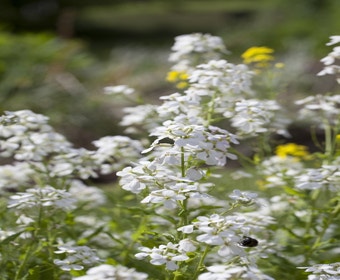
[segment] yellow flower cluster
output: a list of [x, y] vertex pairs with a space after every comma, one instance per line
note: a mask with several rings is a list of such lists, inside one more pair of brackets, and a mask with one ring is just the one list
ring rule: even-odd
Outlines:
[[277, 146], [275, 151], [276, 155], [282, 158], [286, 158], [287, 156], [291, 156], [297, 158], [304, 158], [308, 156], [310, 154], [309, 153], [306, 146], [302, 145], [298, 145], [294, 143], [288, 143], [286, 144]]
[[189, 76], [186, 72], [182, 71], [169, 71], [166, 78], [167, 81], [172, 83], [176, 83], [176, 87], [179, 89], [183, 89], [187, 88], [189, 84], [187, 81], [189, 77]]
[[259, 68], [263, 68], [267, 67], [269, 62], [273, 60], [274, 60], [274, 56], [271, 54], [275, 51], [273, 49], [263, 46], [259, 47], [255, 46], [248, 49], [242, 54], [243, 62], [246, 64], [254, 64], [255, 67]]

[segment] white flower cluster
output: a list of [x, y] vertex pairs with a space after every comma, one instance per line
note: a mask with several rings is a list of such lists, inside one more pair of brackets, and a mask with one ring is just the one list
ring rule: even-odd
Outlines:
[[[201, 243], [211, 246], [218, 246], [218, 255], [225, 258], [231, 258], [235, 256], [246, 257], [245, 251], [240, 242], [243, 238], [251, 233], [259, 230], [259, 228], [266, 226], [267, 223], [253, 223], [250, 221], [254, 218], [241, 215], [236, 215], [222, 216], [217, 214], [213, 214], [208, 217], [204, 216], [200, 216], [190, 225], [186, 225], [177, 229], [186, 234], [196, 234], [196, 240]], [[267, 222], [271, 223], [273, 222], [268, 220]]]
[[274, 278], [262, 273], [258, 268], [254, 267], [239, 266], [231, 265], [227, 266], [223, 265], [213, 265], [206, 268], [209, 271], [199, 275], [198, 280], [224, 280], [228, 279], [233, 280], [241, 279], [250, 280], [274, 280]]
[[178, 244], [174, 244], [170, 242], [166, 245], [160, 245], [159, 247], [155, 247], [151, 249], [146, 247], [141, 247], [140, 250], [142, 252], [135, 255], [137, 259], [143, 259], [147, 257], [150, 258], [150, 263], [157, 266], [165, 264], [167, 269], [171, 271], [178, 269], [178, 264], [176, 263], [188, 260], [189, 258], [186, 253], [189, 252], [195, 251], [196, 248], [191, 241], [185, 240], [181, 240]]
[[340, 103], [340, 95], [333, 95], [331, 96], [318, 94], [314, 96], [309, 96], [303, 99], [294, 102], [298, 105], [302, 105], [303, 106], [299, 111], [300, 118], [306, 120], [311, 121], [319, 126], [319, 127], [324, 128], [325, 120], [327, 120], [329, 124], [337, 126], [339, 125]]
[[86, 275], [78, 277], [73, 278], [72, 280], [146, 280], [148, 276], [147, 274], [139, 272], [132, 268], [128, 268], [120, 265], [114, 266], [107, 264], [103, 264], [98, 266], [90, 268], [90, 269], [86, 271]]
[[192, 73], [189, 78], [191, 86], [187, 91], [192, 92], [193, 90], [197, 91], [196, 95], [203, 96], [213, 96], [214, 98], [219, 97], [223, 103], [222, 102], [221, 108], [225, 103], [235, 99], [242, 94], [248, 95], [252, 95], [251, 84], [252, 73], [245, 64], [241, 64], [237, 65], [229, 63], [225, 60], [211, 60], [205, 64], [200, 64]]
[[16, 190], [20, 189], [22, 187], [30, 184], [31, 178], [31, 177], [34, 173], [33, 169], [32, 169], [28, 163], [24, 162], [16, 162], [15, 164], [11, 165], [1, 165], [0, 168], [0, 193], [3, 191]]
[[83, 270], [85, 266], [89, 266], [94, 265], [101, 261], [99, 257], [96, 254], [94, 250], [86, 246], [79, 246], [59, 245], [58, 250], [53, 253], [58, 254], [62, 254], [67, 256], [63, 259], [55, 259], [54, 264], [60, 267], [60, 269], [65, 271], [78, 270]]
[[223, 129], [214, 126], [204, 127], [203, 125], [187, 123], [185, 116], [181, 115], [172, 120], [165, 121], [162, 126], [155, 129], [151, 136], [158, 136], [151, 146], [151, 149], [159, 144], [160, 141], [167, 138], [173, 140], [174, 144], [171, 150], [169, 149], [162, 157], [166, 157], [170, 154], [180, 154], [182, 147], [186, 156], [190, 156], [197, 160], [202, 160], [205, 164], [210, 165], [224, 166], [226, 163], [226, 158], [236, 159], [235, 155], [229, 153], [230, 143], [237, 144], [236, 136]]
[[[275, 112], [279, 110], [280, 108], [276, 101], [272, 100], [267, 100], [246, 99], [235, 102], [235, 111], [234, 115], [231, 120], [231, 125], [239, 130], [239, 134], [244, 135], [250, 135], [252, 136], [268, 131], [267, 127], [271, 124], [272, 128], [273, 127], [272, 123], [275, 117]], [[224, 113], [227, 117], [230, 113], [230, 112]]]
[[47, 156], [56, 153], [61, 153], [67, 151], [71, 145], [61, 134], [57, 133], [47, 124], [48, 118], [42, 115], [34, 113], [28, 110], [21, 110], [23, 111], [9, 112], [5, 112], [5, 115], [1, 117], [0, 126], [0, 148], [1, 146], [0, 155], [3, 157], [8, 157], [12, 156], [17, 160], [27, 160], [40, 161]]
[[218, 59], [224, 54], [229, 53], [226, 49], [222, 39], [219, 37], [208, 34], [195, 33], [195, 34], [182, 35], [175, 37], [175, 43], [172, 48], [173, 53], [169, 56], [169, 61], [176, 64], [172, 68], [176, 70], [190, 72], [190, 70], [200, 63], [214, 59]]
[[284, 158], [277, 156], [273, 156], [267, 159], [266, 159], [258, 165], [258, 170], [264, 177], [266, 181], [266, 187], [277, 187], [282, 186], [290, 182], [294, 178], [298, 175], [300, 175], [304, 168], [303, 163], [296, 161], [296, 159], [292, 157], [288, 157]]
[[129, 164], [134, 160], [140, 157], [140, 153], [144, 149], [139, 141], [130, 139], [129, 137], [123, 136], [107, 136], [93, 142], [94, 145], [97, 149], [93, 157], [96, 165], [100, 167], [102, 174], [108, 174], [118, 170]]
[[305, 168], [304, 165], [293, 157], [286, 156], [285, 158], [274, 156], [263, 161], [258, 167], [259, 172], [265, 177], [267, 187], [281, 187], [286, 185], [293, 186], [299, 190], [312, 190], [319, 189], [323, 187], [328, 187], [329, 190], [335, 192], [339, 191], [340, 173], [339, 165], [340, 161], [340, 157], [336, 157], [332, 162], [323, 165], [319, 168]]
[[23, 210], [24, 212], [28, 209], [39, 207], [49, 207], [66, 211], [70, 210], [75, 208], [75, 200], [70, 193], [65, 190], [60, 190], [56, 189], [51, 186], [47, 186], [42, 188], [39, 187], [27, 189], [26, 192], [19, 192], [14, 195], [10, 197], [8, 208], [15, 208], [19, 210]]
[[[340, 46], [337, 46], [333, 48], [333, 50], [327, 56], [322, 59], [321, 60], [321, 61], [324, 65], [324, 69], [318, 73], [319, 76], [328, 75], [326, 74], [335, 75], [340, 74], [340, 65], [339, 65], [335, 63], [339, 63], [340, 57]], [[334, 45], [340, 43], [340, 36], [332, 36], [330, 37], [331, 41], [325, 45], [329, 45], [327, 46]], [[337, 81], [340, 85], [340, 78], [337, 78]]]
[[313, 273], [310, 275], [308, 275], [308, 280], [339, 280], [340, 278], [340, 262], [335, 262], [337, 263], [323, 264], [316, 264], [312, 266], [308, 267], [298, 267], [301, 269], [305, 269], [306, 272]]

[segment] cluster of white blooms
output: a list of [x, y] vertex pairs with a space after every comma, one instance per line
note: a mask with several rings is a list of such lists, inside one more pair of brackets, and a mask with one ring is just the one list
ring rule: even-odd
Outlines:
[[157, 115], [157, 106], [149, 104], [140, 105], [133, 107], [126, 107], [122, 110], [125, 114], [120, 123], [120, 125], [128, 127], [125, 131], [127, 133], [135, 133], [148, 132], [152, 130], [152, 129], [160, 124], [156, 117]]
[[[323, 70], [318, 73], [319, 76], [321, 76], [329, 74], [334, 75], [340, 74], [340, 65], [338, 65], [340, 58], [340, 46], [337, 46], [333, 48], [333, 50], [327, 56], [320, 60], [325, 65]], [[331, 41], [325, 45], [329, 45], [327, 46], [334, 45], [340, 43], [340, 36], [332, 36], [330, 37]], [[337, 81], [340, 85], [340, 78], [337, 78]]]
[[256, 199], [258, 195], [255, 193], [246, 191], [242, 192], [240, 190], [236, 189], [235, 189], [231, 195], [229, 195], [230, 198], [243, 205], [251, 205], [255, 203], [256, 202], [255, 198]]
[[219, 59], [220, 57], [228, 52], [225, 47], [223, 40], [219, 37], [208, 34], [194, 33], [196, 34], [192, 34], [182, 35], [175, 37], [175, 43], [172, 48], [172, 52], [169, 58], [169, 61], [175, 63], [173, 67], [174, 70], [190, 72], [195, 66], [206, 61], [214, 59]]
[[273, 156], [267, 159], [266, 159], [258, 165], [259, 173], [263, 175], [266, 181], [266, 187], [278, 187], [283, 186], [287, 184], [291, 184], [291, 182], [299, 175], [303, 173], [304, 167], [302, 163], [298, 161], [293, 157], [288, 156], [284, 158], [277, 156]]
[[0, 194], [4, 189], [5, 191], [12, 190], [17, 190], [27, 185], [28, 185], [31, 180], [31, 175], [35, 174], [33, 170], [28, 163], [24, 162], [18, 162], [12, 165], [1, 165], [0, 168]]
[[106, 197], [104, 193], [101, 189], [97, 187], [89, 186], [85, 185], [82, 181], [78, 180], [71, 180], [70, 183], [69, 193], [77, 200], [77, 202], [82, 204], [82, 208], [94, 208], [100, 205], [103, 205], [106, 201]]
[[42, 188], [39, 187], [27, 189], [25, 192], [19, 192], [11, 196], [9, 201], [8, 208], [15, 208], [19, 210], [23, 210], [24, 212], [28, 209], [40, 207], [49, 207], [59, 209], [66, 211], [73, 209], [75, 206], [75, 200], [70, 193], [65, 190], [60, 190], [56, 189], [51, 186], [46, 186]]
[[308, 280], [339, 280], [340, 278], [340, 262], [335, 262], [337, 263], [323, 264], [314, 264], [313, 266], [307, 267], [298, 267], [301, 269], [305, 269], [306, 272], [313, 273], [310, 275], [308, 275]]
[[251, 84], [252, 73], [245, 64], [241, 64], [237, 65], [229, 63], [225, 60], [212, 60], [207, 63], [199, 65], [197, 67], [192, 73], [188, 79], [192, 86], [187, 90], [190, 92], [194, 90], [198, 96], [209, 96], [221, 99], [222, 102], [229, 102], [234, 100], [241, 95], [252, 95]]
[[305, 120], [312, 121], [320, 127], [324, 128], [325, 121], [328, 121], [328, 123], [336, 126], [339, 125], [339, 119], [338, 117], [340, 113], [340, 95], [333, 95], [331, 96], [318, 94], [314, 96], [309, 96], [301, 100], [294, 102], [298, 105], [304, 106], [299, 110], [300, 118]]
[[[262, 133], [268, 131], [268, 126], [272, 123], [275, 116], [275, 111], [279, 111], [280, 107], [274, 100], [269, 100], [243, 99], [235, 103], [235, 113], [231, 120], [231, 125], [237, 129], [241, 135], [249, 135], [253, 136], [259, 133]], [[230, 114], [229, 112], [225, 113], [226, 116]]]
[[97, 171], [98, 167], [95, 163], [94, 159], [95, 151], [90, 151], [86, 149], [82, 148], [77, 149], [71, 148], [66, 152], [52, 157], [49, 163], [48, 168], [50, 176], [55, 177], [66, 177], [72, 175], [72, 177], [78, 177], [82, 179], [87, 179], [90, 177], [94, 177], [94, 178], [98, 176]]
[[144, 273], [138, 272], [134, 269], [132, 268], [128, 268], [120, 265], [116, 266], [114, 266], [107, 264], [103, 264], [98, 266], [90, 268], [91, 269], [87, 270], [86, 275], [78, 277], [73, 278], [72, 280], [143, 280], [147, 279], [148, 275]]
[[7, 157], [13, 156], [17, 160], [27, 160], [40, 161], [45, 157], [51, 154], [63, 152], [70, 148], [71, 144], [61, 134], [57, 133], [47, 124], [48, 118], [42, 115], [34, 113], [28, 110], [21, 110], [23, 111], [9, 112], [5, 112], [5, 115], [1, 117], [0, 126], [0, 147], [1, 145], [0, 156]]
[[155, 129], [153, 133], [150, 135], [158, 137], [153, 143], [148, 151], [158, 145], [161, 140], [166, 139], [170, 139], [174, 142], [173, 146], [174, 154], [179, 154], [181, 148], [184, 148], [184, 152], [186, 152], [209, 165], [215, 165], [224, 166], [226, 162], [226, 158], [236, 159], [235, 155], [229, 153], [230, 143], [238, 144], [236, 136], [223, 129], [213, 126], [205, 127], [199, 124], [191, 124], [184, 115], [181, 115], [172, 120], [165, 121], [162, 126]]
[[209, 271], [199, 275], [198, 280], [227, 280], [225, 279], [234, 280], [242, 279], [247, 280], [273, 280], [275, 279], [263, 273], [256, 267], [252, 266], [248, 266], [222, 265], [213, 265], [206, 268]]
[[102, 260], [96, 255], [96, 251], [86, 246], [79, 246], [59, 245], [58, 250], [53, 253], [58, 254], [62, 254], [67, 256], [63, 259], [55, 259], [54, 262], [61, 269], [65, 271], [78, 270], [83, 270], [85, 266], [91, 266], [96, 264]]
[[[206, 35], [196, 34], [177, 38], [170, 61], [177, 63], [173, 69], [189, 73], [189, 88], [183, 92], [161, 97], [163, 103], [159, 106], [138, 113], [139, 106], [129, 112], [135, 114], [123, 119], [123, 124], [137, 124], [150, 123], [146, 118], [150, 113], [158, 115], [159, 124], [146, 125], [150, 136], [156, 137], [150, 147], [142, 152], [146, 156], [118, 173], [122, 188], [131, 192], [142, 195], [141, 203], [157, 205], [157, 213], [172, 213], [177, 209], [190, 209], [187, 214], [188, 224], [177, 229], [188, 238], [176, 244], [170, 243], [152, 248], [142, 247], [136, 258], [149, 258], [151, 264], [166, 266], [169, 271], [179, 269], [177, 262], [187, 261], [191, 251], [199, 251], [204, 247], [214, 248], [211, 257], [226, 260], [235, 257], [244, 258], [248, 264], [255, 262], [247, 258], [244, 237], [257, 232], [274, 221], [257, 213], [256, 216], [236, 214], [227, 216], [216, 214], [204, 217], [195, 206], [204, 205], [225, 208], [228, 203], [216, 200], [207, 194], [212, 184], [203, 184], [201, 180], [207, 176], [207, 169], [212, 166], [224, 166], [228, 159], [237, 159], [236, 155], [230, 152], [233, 145], [239, 144], [237, 135], [211, 124], [217, 120], [227, 118], [231, 120], [236, 119], [232, 124], [238, 132], [258, 134], [267, 131], [270, 124], [274, 123], [273, 117], [279, 106], [273, 101], [246, 99], [252, 96], [251, 81], [253, 74], [245, 64], [235, 65], [220, 58], [220, 52], [225, 50], [221, 39]], [[257, 204], [257, 194], [235, 190], [230, 197], [234, 204], [248, 206]], [[257, 246], [258, 240], [247, 238], [255, 243], [251, 247]], [[206, 57], [200, 53], [211, 53]], [[198, 53], [200, 60], [194, 59]], [[174, 220], [180, 220], [177, 216]]]
[[141, 252], [135, 255], [137, 259], [143, 259], [147, 257], [150, 258], [150, 263], [154, 265], [166, 265], [166, 268], [171, 271], [178, 269], [178, 266], [177, 262], [187, 261], [189, 258], [186, 253], [191, 252], [196, 250], [196, 248], [191, 241], [186, 240], [182, 240], [178, 244], [174, 244], [170, 242], [165, 245], [160, 245], [159, 247], [155, 247], [151, 249], [147, 247], [141, 247], [140, 250]]
[[307, 168], [303, 170], [300, 175], [295, 178], [295, 182], [296, 188], [301, 189], [306, 189], [310, 190], [317, 189], [327, 186], [329, 190], [335, 192], [339, 191], [340, 173], [339, 162], [340, 164], [340, 157], [337, 157], [335, 160], [327, 164], [323, 164], [320, 168]]
[[139, 141], [130, 139], [129, 137], [123, 136], [107, 136], [93, 142], [94, 145], [97, 149], [93, 157], [95, 162], [96, 166], [100, 166], [100, 172], [103, 174], [108, 174], [118, 170], [124, 167], [129, 164], [133, 161], [139, 158], [140, 154], [143, 149], [142, 145]]

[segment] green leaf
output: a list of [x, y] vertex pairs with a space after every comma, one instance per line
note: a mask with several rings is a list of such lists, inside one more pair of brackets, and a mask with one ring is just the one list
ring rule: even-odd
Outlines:
[[9, 236], [0, 242], [0, 245], [6, 245], [13, 241], [23, 233], [27, 230], [23, 230], [23, 231], [18, 232], [10, 236]]

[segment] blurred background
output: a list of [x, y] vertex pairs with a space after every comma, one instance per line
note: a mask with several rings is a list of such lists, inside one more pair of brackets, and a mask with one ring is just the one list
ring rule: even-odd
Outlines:
[[277, 60], [286, 63], [287, 85], [284, 94], [292, 98], [329, 91], [333, 87], [334, 83], [326, 78], [316, 81], [315, 74], [321, 70], [319, 60], [332, 50], [324, 45], [329, 41], [329, 35], [340, 35], [340, 0], [334, 0], [154, 0], [0, 0], [0, 103], [1, 111], [27, 109], [50, 116], [52, 125], [78, 146], [90, 147], [91, 141], [106, 135], [120, 134], [123, 130], [118, 124], [123, 106], [132, 105], [123, 100], [103, 95], [103, 86], [126, 84], [142, 93], [146, 102], [157, 103], [159, 96], [175, 92], [174, 86], [164, 81], [170, 66], [167, 60], [175, 36], [194, 32], [209, 33], [223, 38], [227, 47], [231, 52], [229, 60], [236, 63], [242, 63], [240, 56], [250, 46], [267, 46], [274, 49]]

